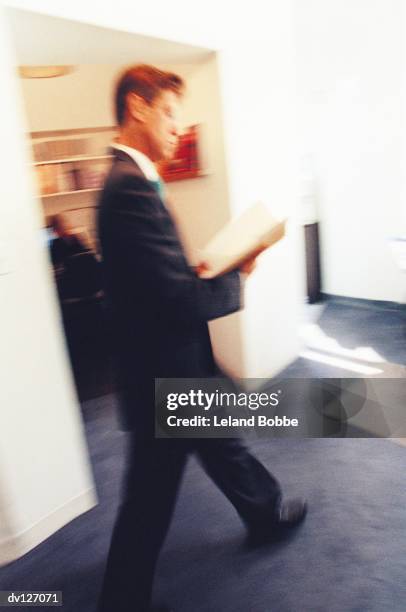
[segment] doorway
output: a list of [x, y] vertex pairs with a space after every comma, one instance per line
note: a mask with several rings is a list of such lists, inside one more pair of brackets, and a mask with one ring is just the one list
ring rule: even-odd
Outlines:
[[[103, 294], [95, 281], [86, 287], [86, 274], [74, 269], [83, 279], [66, 281], [66, 265], [55, 257], [56, 219], [61, 219], [74, 232], [82, 237], [87, 253], [100, 261], [96, 227], [98, 201], [104, 178], [108, 171], [111, 157], [109, 146], [116, 133], [112, 99], [115, 80], [124, 67], [137, 63], [149, 63], [178, 73], [190, 84], [185, 97], [182, 121], [185, 132], [199, 126], [198, 171], [193, 174], [173, 173], [168, 184], [169, 201], [188, 255], [193, 262], [195, 252], [228, 219], [229, 209], [219, 83], [216, 54], [210, 50], [137, 34], [123, 32], [15, 9], [7, 9], [20, 76], [19, 80], [26, 120], [26, 136], [31, 158], [30, 172], [34, 178], [36, 204], [39, 208], [42, 228], [41, 233], [48, 252], [49, 273], [55, 280], [62, 322], [78, 396], [82, 401], [115, 391], [111, 365], [111, 339], [103, 308]], [[80, 258], [74, 253], [76, 263]]]

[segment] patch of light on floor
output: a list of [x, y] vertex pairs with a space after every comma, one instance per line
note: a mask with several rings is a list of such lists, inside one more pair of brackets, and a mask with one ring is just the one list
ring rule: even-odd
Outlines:
[[406, 446], [406, 438], [395, 438], [391, 437], [393, 438], [389, 438], [390, 441], [397, 444], [402, 446]]
[[362, 346], [351, 349], [342, 347], [335, 338], [327, 336], [317, 324], [307, 324], [302, 327], [301, 336], [306, 346], [310, 349], [325, 351], [332, 354], [351, 359], [361, 360], [370, 363], [387, 363], [387, 360], [379, 354], [376, 350], [371, 347], [366, 346]]
[[357, 373], [367, 376], [369, 376], [383, 373], [383, 370], [378, 368], [339, 357], [332, 355], [327, 355], [310, 349], [306, 349], [300, 353], [300, 356], [310, 360], [337, 367]]

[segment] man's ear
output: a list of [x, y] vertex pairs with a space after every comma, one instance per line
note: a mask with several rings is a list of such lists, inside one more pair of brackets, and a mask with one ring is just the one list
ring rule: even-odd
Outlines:
[[128, 112], [133, 119], [140, 122], [144, 123], [146, 120], [148, 108], [147, 102], [140, 96], [133, 92], [127, 93], [127, 106]]

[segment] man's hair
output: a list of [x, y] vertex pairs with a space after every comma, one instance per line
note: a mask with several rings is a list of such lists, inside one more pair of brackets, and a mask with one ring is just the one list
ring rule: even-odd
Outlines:
[[160, 70], [150, 65], [139, 64], [128, 68], [119, 78], [116, 85], [115, 94], [115, 111], [118, 124], [122, 124], [125, 119], [127, 104], [127, 95], [130, 93], [135, 93], [149, 103], [152, 103], [155, 97], [164, 90], [171, 90], [181, 97], [184, 89], [184, 83], [181, 77], [176, 74]]

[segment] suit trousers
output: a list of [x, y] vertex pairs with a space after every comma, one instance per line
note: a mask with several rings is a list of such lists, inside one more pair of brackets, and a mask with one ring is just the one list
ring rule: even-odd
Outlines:
[[123, 500], [119, 510], [111, 542], [98, 610], [102, 612], [146, 612], [150, 610], [153, 579], [157, 559], [168, 530], [184, 468], [189, 454], [195, 452], [206, 472], [234, 506], [241, 519], [247, 526], [270, 522], [281, 499], [281, 489], [279, 483], [251, 453], [240, 439], [158, 439], [133, 435], [130, 450], [130, 459], [125, 481]]

